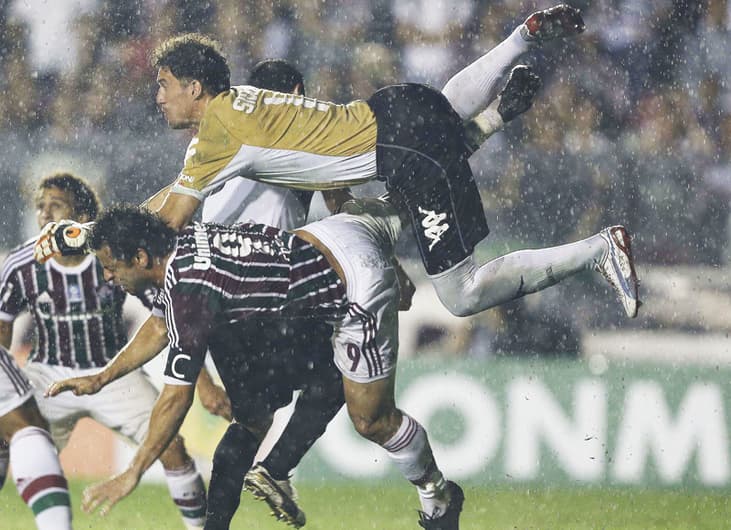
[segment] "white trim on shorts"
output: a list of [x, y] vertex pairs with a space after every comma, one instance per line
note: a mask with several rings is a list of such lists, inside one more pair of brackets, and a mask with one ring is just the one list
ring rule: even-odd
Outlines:
[[19, 407], [33, 396], [33, 388], [30, 382], [15, 361], [11, 354], [5, 349], [0, 347], [0, 416], [4, 416], [15, 409]]
[[334, 361], [343, 376], [357, 383], [367, 383], [390, 377], [396, 367], [398, 352], [398, 282], [392, 262], [393, 229], [388, 220], [380, 216], [365, 214], [357, 215], [339, 214], [305, 226], [302, 229], [312, 234], [328, 248], [343, 270], [350, 304], [347, 316], [335, 323], [333, 337]]

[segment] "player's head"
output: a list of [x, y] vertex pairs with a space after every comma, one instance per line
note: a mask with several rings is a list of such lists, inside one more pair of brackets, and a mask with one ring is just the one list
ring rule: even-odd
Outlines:
[[108, 210], [99, 216], [92, 229], [89, 245], [96, 255], [104, 268], [104, 279], [113, 282], [133, 294], [141, 294], [151, 286], [161, 286], [155, 281], [160, 279], [160, 271], [164, 271], [164, 263], [167, 257], [174, 249], [176, 242], [176, 232], [171, 228], [157, 215], [135, 206], [117, 206]]
[[305, 95], [305, 91], [303, 75], [290, 63], [282, 59], [267, 59], [256, 64], [251, 71], [248, 81], [248, 84], [255, 87], [287, 93], [293, 93], [301, 95]]
[[57, 222], [63, 219], [70, 219], [82, 222], [95, 220], [100, 209], [100, 202], [96, 193], [84, 179], [67, 172], [59, 172], [47, 176], [41, 179], [35, 195], [35, 206], [38, 225], [42, 227], [53, 220]]
[[188, 128], [198, 125], [206, 100], [230, 89], [230, 71], [226, 59], [220, 51], [218, 43], [209, 37], [194, 32], [169, 38], [160, 44], [151, 54], [151, 64], [157, 71], [158, 92], [155, 100], [172, 128]]

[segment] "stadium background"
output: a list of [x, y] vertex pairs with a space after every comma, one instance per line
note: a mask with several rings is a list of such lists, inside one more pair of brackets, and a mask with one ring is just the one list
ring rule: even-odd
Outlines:
[[[486, 257], [519, 248], [557, 244], [589, 235], [609, 224], [625, 223], [634, 234], [644, 305], [638, 319], [628, 322], [602, 280], [589, 275], [472, 318], [456, 320], [441, 310], [423, 276], [411, 236], [404, 237], [399, 251], [418, 286], [413, 309], [402, 317], [399, 395], [406, 408], [418, 410], [435, 435], [447, 472], [475, 484], [600, 485], [727, 489], [730, 485], [728, 392], [731, 318], [729, 215], [731, 190], [731, 66], [726, 55], [731, 41], [731, 7], [726, 0], [579, 0], [571, 3], [583, 9], [588, 31], [576, 40], [549, 45], [524, 57], [542, 76], [545, 84], [533, 109], [490, 140], [473, 161], [492, 234], [479, 251]], [[148, 51], [162, 38], [181, 31], [201, 31], [217, 36], [230, 59], [234, 83], [245, 81], [249, 68], [262, 57], [285, 57], [304, 72], [309, 95], [338, 102], [366, 96], [385, 83], [409, 79], [441, 86], [449, 76], [499, 42], [531, 12], [554, 2], [510, 0], [309, 0], [184, 2], [156, 0], [0, 0], [0, 196], [0, 255], [36, 232], [29, 191], [40, 176], [55, 169], [70, 169], [90, 179], [101, 191], [104, 202], [141, 201], [176, 176], [189, 135], [169, 130], [154, 105], [154, 73], [145, 62]], [[364, 447], [340, 421], [298, 471], [298, 481], [384, 477], [383, 456]], [[72, 476], [99, 477], [123, 466], [131, 454], [107, 433], [88, 424], [75, 435], [62, 460]], [[189, 417], [184, 433], [204, 468], [222, 424], [197, 409]], [[333, 447], [348, 447], [364, 456], [355, 470], [338, 459]], [[13, 351], [22, 359], [27, 346], [19, 333]], [[381, 191], [375, 183], [355, 191], [363, 196]], [[312, 216], [324, 214], [320, 203]], [[132, 308], [131, 323], [140, 317]]]

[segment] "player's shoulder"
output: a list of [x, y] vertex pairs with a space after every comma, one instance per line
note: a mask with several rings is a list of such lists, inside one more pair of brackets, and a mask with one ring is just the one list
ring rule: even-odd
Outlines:
[[8, 253], [5, 260], [4, 264], [12, 263], [16, 266], [22, 263], [34, 262], [34, 246], [37, 238], [34, 237], [11, 249]]
[[[216, 142], [227, 142], [222, 137], [228, 137], [228, 129], [236, 124], [240, 123], [245, 116], [241, 111], [237, 93], [234, 87], [228, 91], [221, 93], [212, 99], [207, 105], [196, 136], [198, 139], [203, 138]], [[197, 152], [201, 151], [202, 147], [199, 143], [196, 147]]]
[[7, 276], [23, 267], [33, 266], [36, 262], [34, 256], [34, 246], [36, 239], [32, 238], [10, 250], [7, 255], [2, 264], [1, 271], [2, 269], [1, 281], [5, 283]]
[[206, 115], [224, 115], [235, 112], [239, 113], [246, 108], [247, 101], [255, 103], [258, 96], [259, 89], [249, 86], [235, 86], [226, 91], [222, 92], [209, 101], [205, 111]]

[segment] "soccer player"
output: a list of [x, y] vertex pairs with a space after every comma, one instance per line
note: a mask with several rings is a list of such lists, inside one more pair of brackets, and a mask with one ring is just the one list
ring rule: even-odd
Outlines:
[[[42, 416], [35, 401], [31, 384], [8, 351], [0, 346], [0, 453], [4, 457], [0, 464], [0, 488], [3, 484], [7, 471], [7, 457], [12, 465], [14, 478], [18, 492], [34, 514], [36, 525], [39, 530], [70, 530], [72, 518], [68, 486], [59, 461], [57, 450], [51, 439], [46, 421]], [[7, 454], [8, 448], [2, 441], [9, 441], [9, 455]]]
[[[297, 189], [332, 189], [354, 185], [378, 177], [384, 180], [398, 209], [409, 218], [427, 272], [442, 303], [454, 315], [467, 316], [545, 288], [587, 269], [601, 273], [615, 290], [628, 316], [635, 317], [638, 309], [637, 283], [628, 231], [622, 226], [609, 227], [586, 239], [558, 247], [517, 251], [478, 266], [473, 256], [474, 246], [489, 234], [477, 187], [467, 161], [470, 154], [463, 122], [477, 115], [491, 103], [497, 63], [508, 65], [523, 51], [549, 40], [582, 32], [585, 26], [578, 10], [564, 4], [532, 14], [508, 39], [450, 79], [441, 93], [423, 85], [407, 84], [383, 87], [367, 100], [341, 105], [245, 86], [231, 87], [227, 62], [213, 41], [194, 33], [168, 39], [152, 55], [159, 85], [157, 102], [171, 127], [198, 129], [188, 147], [183, 168], [175, 183], [151, 202], [170, 225], [178, 230], [189, 222], [203, 198], [237, 176]], [[53, 252], [51, 227], [39, 242], [38, 256]]]
[[[54, 380], [93, 373], [103, 367], [127, 341], [122, 316], [122, 306], [126, 296], [123, 290], [105, 282], [100, 264], [94, 255], [59, 256], [40, 266], [33, 258], [33, 245], [29, 242], [12, 251], [3, 265], [0, 277], [0, 345], [9, 349], [15, 320], [22, 310], [29, 310], [34, 320], [36, 338], [33, 350], [24, 370], [40, 394]], [[141, 370], [137, 370], [97, 395], [80, 399], [68, 396], [58, 400], [38, 399], [41, 414], [50, 422], [50, 431], [57, 446], [63, 450], [79, 418], [90, 417], [139, 445], [146, 434], [150, 412], [159, 392]], [[99, 202], [95, 192], [84, 180], [70, 173], [58, 173], [42, 178], [35, 199], [38, 226], [72, 217], [85, 223], [94, 220], [99, 212]], [[160, 457], [171, 496], [188, 528], [202, 528], [205, 518], [205, 491], [202, 478], [185, 449], [182, 438], [177, 435]]]
[[[219, 366], [233, 406], [235, 421], [231, 423], [216, 448], [208, 491], [207, 530], [227, 529], [240, 501], [240, 495], [246, 472], [248, 487], [256, 497], [266, 501], [276, 517], [298, 527], [303, 526], [307, 518], [296, 502], [296, 493], [288, 476], [345, 402], [338, 370], [333, 362], [332, 327], [321, 321], [250, 319], [212, 337], [209, 346], [220, 363], [232, 357], [223, 353], [226, 349], [247, 352], [248, 362]], [[202, 221], [229, 224], [237, 222], [254, 221], [285, 229], [292, 229], [305, 223], [313, 195], [313, 191], [293, 190], [240, 178], [229, 180], [220, 191], [209, 196], [203, 202]], [[252, 69], [248, 82], [251, 86], [304, 95], [304, 78], [292, 65], [282, 60], [267, 60], [259, 63]], [[294, 389], [302, 390], [290, 420], [267, 457], [249, 471], [262, 439], [271, 425], [274, 411], [290, 402]], [[330, 194], [327, 201], [334, 206], [351, 197], [348, 193]]]
[[[165, 386], [152, 413], [148, 434], [128, 469], [117, 477], [87, 490], [84, 509], [108, 511], [118, 500], [128, 494], [180, 426], [193, 397], [193, 386], [210, 340], [216, 336], [222, 323], [240, 323], [253, 316], [324, 319], [334, 325], [333, 343], [336, 364], [341, 373], [347, 409], [358, 433], [385, 448], [402, 475], [417, 487], [421, 503], [420, 525], [428, 529], [457, 529], [464, 497], [460, 487], [444, 478], [435, 461], [423, 426], [395, 406], [394, 391], [398, 338], [398, 284], [392, 262], [393, 247], [401, 228], [399, 216], [386, 201], [359, 201], [359, 215], [341, 213], [288, 233], [265, 225], [239, 224], [229, 227], [211, 224], [195, 224], [177, 235], [160, 217], [138, 208], [110, 209], [93, 226], [90, 245], [104, 266], [105, 277], [132, 294], [151, 287], [160, 288], [159, 309], [145, 322], [136, 336], [101, 373], [55, 383], [47, 390], [50, 397], [68, 389], [79, 395], [95, 392], [157, 354], [162, 340], [158, 335], [166, 326], [171, 347], [165, 371]], [[211, 349], [216, 365], [248, 362], [246, 352], [226, 350], [220, 360]]]

